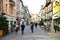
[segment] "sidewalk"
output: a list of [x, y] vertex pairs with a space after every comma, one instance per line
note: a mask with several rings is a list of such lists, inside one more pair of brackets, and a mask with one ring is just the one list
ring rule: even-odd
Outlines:
[[45, 32], [49, 35], [55, 37], [60, 37], [60, 31], [55, 32], [57, 33], [54, 32], [53, 33], [51, 29], [50, 32], [47, 31], [43, 28], [40, 29], [44, 30], [44, 32]]

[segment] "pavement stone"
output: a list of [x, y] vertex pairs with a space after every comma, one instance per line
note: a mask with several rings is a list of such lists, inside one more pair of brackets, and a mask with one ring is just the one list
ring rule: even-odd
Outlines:
[[44, 30], [43, 30], [38, 26], [36, 30], [34, 27], [34, 33], [31, 33], [30, 27], [28, 26], [25, 27], [24, 35], [21, 35], [21, 31], [17, 32], [19, 33], [15, 35], [15, 33], [13, 33], [2, 38], [0, 40], [60, 40], [60, 34], [59, 36], [60, 33], [60, 32], [59, 32], [52, 34], [46, 34], [48, 33], [44, 32]]

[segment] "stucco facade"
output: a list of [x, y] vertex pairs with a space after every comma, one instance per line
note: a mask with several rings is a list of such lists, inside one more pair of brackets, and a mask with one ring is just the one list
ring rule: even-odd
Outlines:
[[9, 23], [9, 28], [13, 26], [12, 25], [15, 21], [16, 23], [16, 7], [15, 2], [16, 4], [16, 0], [3, 0], [3, 12], [7, 15], [3, 15], [6, 16]]

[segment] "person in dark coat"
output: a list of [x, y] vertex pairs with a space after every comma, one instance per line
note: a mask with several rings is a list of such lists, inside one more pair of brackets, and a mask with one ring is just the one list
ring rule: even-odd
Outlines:
[[55, 24], [54, 26], [55, 34], [57, 30], [57, 26]]
[[21, 30], [22, 34], [24, 34], [24, 30], [25, 26], [23, 22], [21, 25]]
[[37, 28], [37, 21], [35, 24], [35, 28]]
[[34, 25], [33, 21], [32, 23], [31, 21], [31, 31], [33, 34]]
[[13, 25], [12, 23], [11, 30], [12, 34], [14, 31], [14, 29], [16, 26], [15, 22]]

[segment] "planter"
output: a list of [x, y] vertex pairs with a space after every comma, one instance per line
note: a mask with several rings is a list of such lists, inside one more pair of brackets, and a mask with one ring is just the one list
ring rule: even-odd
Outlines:
[[40, 28], [44, 28], [44, 25], [40, 25]]
[[3, 35], [3, 30], [0, 30], [0, 37], [4, 36]]
[[3, 36], [7, 35], [6, 34], [5, 30], [4, 32], [3, 30]]
[[44, 28], [43, 24], [42, 26], [41, 24], [41, 28]]
[[8, 33], [8, 31], [3, 31], [3, 36], [6, 36]]
[[43, 26], [42, 24], [41, 28], [45, 27]]

